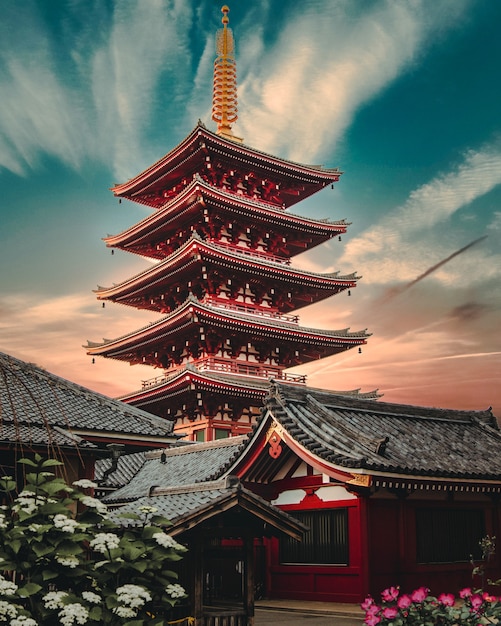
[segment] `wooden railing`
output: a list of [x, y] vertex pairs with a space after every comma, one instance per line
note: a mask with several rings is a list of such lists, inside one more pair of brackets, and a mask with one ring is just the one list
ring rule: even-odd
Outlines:
[[[209, 357], [191, 362], [199, 371], [207, 371], [221, 373], [226, 373], [235, 375], [252, 376], [265, 379], [271, 378], [283, 381], [304, 384], [306, 383], [306, 376], [288, 373], [278, 369], [263, 365], [212, 357]], [[182, 365], [174, 370], [163, 375], [142, 381], [142, 389], [147, 389], [164, 383], [176, 376], [182, 368]]]
[[299, 315], [291, 315], [283, 314], [273, 310], [269, 310], [265, 308], [260, 308], [243, 304], [238, 304], [234, 302], [226, 302], [220, 299], [208, 297], [205, 297], [203, 302], [226, 310], [230, 310], [258, 316], [297, 324], [299, 320]]

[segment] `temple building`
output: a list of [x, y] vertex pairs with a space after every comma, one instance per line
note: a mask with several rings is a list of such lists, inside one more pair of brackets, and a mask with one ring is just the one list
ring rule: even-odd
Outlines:
[[118, 338], [86, 345], [88, 354], [149, 365], [160, 370], [154, 378], [142, 382], [141, 388], [122, 397], [123, 401], [175, 422], [175, 431], [186, 433], [191, 440], [206, 441], [248, 433], [258, 415], [271, 379], [290, 384], [305, 384], [305, 377], [287, 372], [289, 368], [364, 345], [369, 335], [366, 331], [328, 330], [300, 326], [297, 309], [343, 292], [347, 296], [358, 282], [355, 274], [309, 272], [294, 266], [291, 261], [298, 254], [345, 233], [349, 224], [344, 220], [335, 221], [308, 218], [289, 212], [291, 206], [336, 183], [341, 175], [340, 169], [300, 164], [266, 154], [248, 146], [233, 134], [232, 126], [236, 119], [236, 78], [233, 37], [228, 25], [228, 9], [225, 5], [216, 44], [218, 54], [214, 70], [213, 120], [217, 123], [217, 132], [210, 131], [200, 121], [188, 136], [164, 157], [129, 181], [112, 188], [114, 195], [150, 207], [154, 212], [125, 231], [105, 239], [107, 247], [127, 251], [157, 262], [134, 277], [108, 288], [98, 287], [97, 298], [151, 311], [163, 316], [145, 327]]
[[[171, 519], [170, 532], [191, 547], [183, 578], [189, 590], [186, 611], [198, 626], [254, 626], [254, 597], [356, 603], [392, 584], [407, 592], [424, 585], [437, 594], [475, 585], [470, 560], [481, 561], [480, 540], [501, 534], [501, 431], [491, 410], [464, 411], [376, 402], [377, 393], [337, 392], [307, 387], [305, 377], [289, 373], [289, 368], [365, 345], [369, 335], [366, 331], [328, 330], [300, 326], [297, 310], [332, 296], [346, 296], [357, 284], [358, 276], [307, 272], [293, 265], [294, 256], [347, 232], [348, 222], [308, 219], [288, 211], [293, 205], [338, 182], [341, 171], [293, 163], [250, 148], [231, 131], [236, 118], [235, 63], [227, 7], [223, 7], [223, 27], [217, 38], [218, 56], [215, 66], [213, 118], [218, 124], [215, 134], [200, 123], [176, 148], [130, 181], [112, 188], [115, 195], [151, 207], [152, 214], [118, 235], [106, 237], [106, 245], [156, 260], [143, 272], [117, 285], [97, 289], [97, 298], [151, 311], [162, 316], [147, 326], [116, 339], [87, 345], [88, 354], [158, 367], [158, 375], [121, 399], [173, 423], [175, 434], [188, 433], [188, 445], [123, 455], [112, 473], [103, 461], [96, 468], [104, 500], [120, 513], [136, 511], [141, 505], [152, 506]], [[501, 555], [495, 554], [486, 573], [493, 581], [501, 576]]]

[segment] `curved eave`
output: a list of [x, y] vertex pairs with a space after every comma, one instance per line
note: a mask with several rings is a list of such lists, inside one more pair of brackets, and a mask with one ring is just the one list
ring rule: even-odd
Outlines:
[[320, 289], [334, 290], [354, 288], [359, 277], [354, 274], [341, 276], [336, 272], [329, 274], [322, 274], [295, 269], [283, 264], [266, 260], [261, 257], [245, 254], [195, 238], [191, 238], [180, 248], [161, 262], [120, 283], [107, 288], [99, 287], [95, 292], [100, 300], [111, 299], [118, 300], [128, 297], [139, 297], [146, 289], [150, 294], [157, 284], [167, 283], [175, 272], [181, 271], [198, 259], [199, 263], [210, 262], [219, 267], [223, 266], [245, 273], [289, 283], [294, 283]]
[[201, 372], [194, 367], [188, 367], [166, 377], [165, 381], [150, 387], [140, 389], [122, 396], [117, 399], [129, 404], [144, 406], [148, 404], [174, 397], [182, 393], [202, 391], [207, 391], [228, 396], [232, 395], [260, 400], [264, 399], [269, 387], [269, 380], [255, 377], [233, 375], [215, 374]]
[[265, 218], [267, 222], [283, 226], [296, 231], [304, 231], [322, 237], [329, 238], [336, 235], [345, 233], [349, 225], [345, 220], [331, 221], [309, 218], [286, 212], [279, 207], [225, 191], [214, 187], [199, 178], [195, 178], [190, 184], [173, 199], [168, 201], [164, 206], [123, 232], [103, 238], [108, 247], [116, 247], [126, 249], [148, 241], [158, 232], [162, 230], [198, 205], [202, 206], [199, 197], [206, 202], [220, 203], [221, 207], [234, 211], [236, 215], [246, 214], [254, 218]]
[[293, 323], [283, 322], [255, 315], [246, 315], [203, 304], [191, 298], [172, 313], [149, 325], [120, 338], [102, 343], [90, 342], [85, 347], [88, 355], [96, 356], [100, 355], [121, 359], [120, 355], [130, 350], [154, 345], [161, 338], [181, 332], [188, 327], [201, 324], [252, 334], [259, 333], [259, 336], [290, 341], [301, 341], [309, 345], [344, 349], [365, 344], [370, 335], [365, 330], [351, 333], [348, 329], [330, 331], [301, 327]]
[[196, 144], [206, 143], [205, 149], [207, 149], [207, 143], [224, 156], [244, 160], [268, 170], [272, 169], [283, 176], [294, 177], [317, 185], [324, 186], [338, 179], [342, 172], [337, 168], [324, 168], [320, 166], [301, 164], [276, 157], [242, 144], [233, 142], [211, 132], [199, 123], [194, 129], [181, 143], [151, 166], [123, 184], [116, 185], [110, 189], [118, 197], [126, 197], [131, 199], [140, 194], [147, 193], [158, 180], [182, 165], [184, 161], [190, 157], [197, 148]]

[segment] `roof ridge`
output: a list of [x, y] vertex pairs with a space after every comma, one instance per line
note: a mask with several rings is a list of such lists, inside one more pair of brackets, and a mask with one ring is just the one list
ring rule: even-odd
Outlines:
[[247, 437], [246, 435], [239, 435], [241, 436], [230, 437], [223, 439], [214, 440], [206, 442], [190, 443], [178, 448], [174, 448], [162, 449], [146, 452], [144, 457], [150, 460], [161, 457], [163, 453], [167, 457], [183, 455], [210, 449], [227, 447], [240, 445]]

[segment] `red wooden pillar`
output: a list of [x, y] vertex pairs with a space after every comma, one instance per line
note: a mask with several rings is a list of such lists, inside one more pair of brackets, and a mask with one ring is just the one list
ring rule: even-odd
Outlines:
[[358, 502], [360, 525], [360, 555], [361, 561], [360, 565], [361, 577], [361, 587], [362, 599], [368, 595], [371, 586], [370, 575], [371, 577], [369, 542], [369, 516], [370, 512], [369, 499], [366, 497], [358, 495]]
[[244, 609], [247, 620], [247, 626], [253, 626], [254, 624], [255, 607], [254, 596], [254, 577], [254, 537], [247, 533], [244, 538]]

